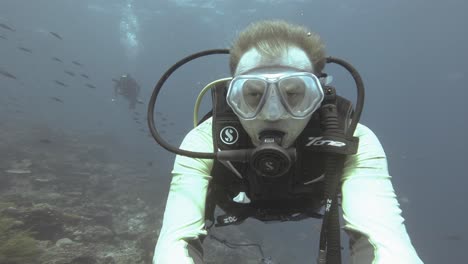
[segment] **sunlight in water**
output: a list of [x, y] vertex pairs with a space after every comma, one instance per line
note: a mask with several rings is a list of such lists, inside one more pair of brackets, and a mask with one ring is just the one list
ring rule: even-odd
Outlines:
[[125, 0], [126, 2], [122, 9], [122, 17], [120, 23], [120, 31], [121, 41], [125, 49], [127, 57], [131, 60], [135, 60], [138, 54], [139, 50], [139, 43], [138, 39], [139, 27], [138, 19], [134, 13], [133, 4], [134, 0]]

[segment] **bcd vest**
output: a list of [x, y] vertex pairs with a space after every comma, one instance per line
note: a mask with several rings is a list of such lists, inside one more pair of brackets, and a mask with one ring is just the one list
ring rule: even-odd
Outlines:
[[[324, 155], [323, 148], [328, 144], [333, 144], [333, 142], [321, 140], [320, 118], [316, 110], [305, 128], [295, 141], [294, 146], [297, 151], [296, 160], [287, 174], [277, 178], [270, 178], [259, 176], [250, 168], [249, 163], [230, 162], [239, 173], [241, 177], [216, 159], [211, 172], [212, 179], [209, 184], [207, 197], [205, 218], [215, 224], [214, 211], [217, 204], [226, 214], [217, 217], [216, 226], [220, 226], [240, 223], [248, 217], [252, 217], [261, 221], [295, 221], [310, 217], [321, 218], [320, 209], [323, 205], [324, 177]], [[227, 88], [222, 89], [212, 89], [213, 109], [211, 113], [213, 117], [212, 133], [214, 146], [221, 150], [254, 148], [249, 136], [243, 128], [238, 118], [227, 104], [226, 99]], [[346, 131], [350, 123], [353, 109], [351, 102], [337, 95], [337, 104], [339, 116], [339, 125]], [[250, 202], [235, 202], [233, 199], [244, 192]], [[209, 112], [202, 120], [210, 117]]]

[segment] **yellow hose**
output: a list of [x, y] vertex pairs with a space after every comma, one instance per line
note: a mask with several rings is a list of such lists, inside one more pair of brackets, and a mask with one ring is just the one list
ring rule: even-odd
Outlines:
[[198, 124], [198, 115], [199, 107], [201, 103], [203, 97], [207, 91], [214, 87], [216, 88], [216, 85], [221, 84], [226, 85], [224, 84], [232, 79], [231, 77], [226, 77], [228, 78], [224, 78], [216, 80], [208, 84], [202, 89], [197, 98], [194, 109], [194, 113], [193, 120], [194, 126], [195, 128]]

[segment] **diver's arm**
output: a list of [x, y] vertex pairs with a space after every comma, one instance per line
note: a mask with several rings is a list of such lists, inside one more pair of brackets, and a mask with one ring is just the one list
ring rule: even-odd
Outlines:
[[360, 138], [358, 153], [347, 158], [345, 165], [343, 177], [342, 194], [343, 198], [342, 205], [345, 224], [344, 228], [350, 237], [351, 255], [350, 264], [389, 264], [393, 263], [406, 264], [423, 264], [411, 242], [405, 227], [400, 207], [391, 182], [391, 177], [388, 172], [386, 155], [376, 135], [368, 128], [359, 123], [354, 135]]
[[[153, 260], [153, 264], [182, 264], [189, 263], [202, 264], [202, 249], [200, 239], [208, 234], [204, 228], [205, 205], [206, 195], [209, 181], [211, 178], [210, 174], [214, 161], [205, 159], [196, 159], [177, 155], [172, 172], [172, 180], [164, 214], [163, 223], [156, 246]], [[213, 148], [211, 134], [211, 118], [194, 129], [185, 137], [181, 145], [182, 149], [200, 152], [213, 152]]]

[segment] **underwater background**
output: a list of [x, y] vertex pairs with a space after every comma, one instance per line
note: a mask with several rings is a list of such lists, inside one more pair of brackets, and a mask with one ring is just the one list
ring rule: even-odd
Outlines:
[[[229, 47], [236, 34], [252, 22], [263, 19], [282, 19], [303, 25], [322, 36], [329, 55], [345, 59], [357, 68], [364, 80], [366, 96], [361, 122], [373, 130], [380, 140], [387, 154], [390, 172], [411, 240], [424, 263], [463, 263], [468, 237], [466, 201], [467, 175], [464, 165], [468, 164], [466, 134], [468, 127], [468, 65], [467, 2], [462, 0], [429, 1], [315, 0], [238, 0], [234, 1], [146, 0], [51, 0], [32, 1], [0, 0], [0, 263], [54, 263], [58, 264], [103, 263], [150, 263], [160, 227], [170, 181], [170, 174], [175, 156], [161, 148], [149, 134], [146, 119], [148, 101], [155, 84], [166, 70], [183, 57], [202, 50]], [[169, 79], [158, 99], [155, 116], [159, 130], [166, 140], [177, 146], [192, 127], [193, 106], [198, 93], [210, 81], [229, 76], [227, 55], [204, 57], [183, 67]], [[266, 256], [278, 263], [299, 264], [316, 262], [321, 221], [311, 219], [299, 222], [264, 224], [251, 219], [239, 226], [212, 229], [213, 234], [232, 243], [258, 243]], [[208, 263], [259, 263], [260, 253], [256, 247], [229, 248], [210, 237], [204, 243]], [[113, 98], [114, 80], [129, 72], [141, 86], [140, 103], [131, 111], [123, 97]], [[350, 76], [341, 68], [329, 65], [324, 71], [333, 76], [338, 93], [354, 101], [356, 90]], [[343, 263], [348, 263], [347, 236], [342, 233]], [[210, 110], [211, 103], [207, 95], [200, 110], [200, 116]]]

